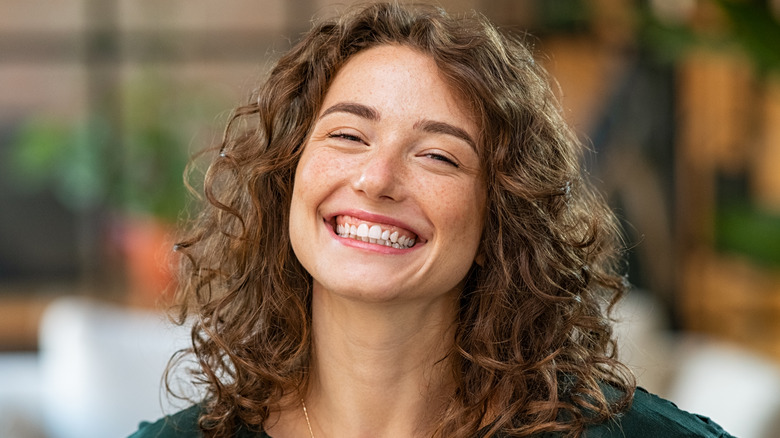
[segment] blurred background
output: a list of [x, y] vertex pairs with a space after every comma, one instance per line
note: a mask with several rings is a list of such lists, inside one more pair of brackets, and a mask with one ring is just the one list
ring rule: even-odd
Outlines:
[[[139, 420], [156, 418], [178, 406], [159, 392], [160, 375], [171, 352], [186, 344], [187, 328], [170, 326], [158, 306], [170, 293], [168, 254], [177, 225], [186, 215], [188, 201], [181, 174], [191, 155], [217, 142], [232, 108], [243, 102], [278, 56], [308, 28], [312, 17], [335, 15], [349, 3], [326, 0], [59, 0], [2, 0], [0, 14], [0, 437], [122, 437], [134, 430]], [[676, 401], [682, 408], [708, 415], [740, 437], [780, 437], [780, 251], [780, 0], [444, 0], [437, 2], [453, 14], [477, 10], [504, 29], [524, 33], [556, 80], [567, 116], [594, 153], [588, 155], [588, 171], [625, 223], [632, 292], [618, 309], [621, 356], [634, 368], [642, 385]], [[190, 182], [198, 187], [197, 171]]]

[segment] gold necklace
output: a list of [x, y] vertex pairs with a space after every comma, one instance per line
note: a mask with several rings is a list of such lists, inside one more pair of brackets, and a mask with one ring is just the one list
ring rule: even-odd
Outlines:
[[310, 422], [310, 421], [305, 403], [303, 399], [301, 399], [302, 407], [303, 411], [306, 421], [310, 434], [310, 438], [314, 438], [314, 436]]

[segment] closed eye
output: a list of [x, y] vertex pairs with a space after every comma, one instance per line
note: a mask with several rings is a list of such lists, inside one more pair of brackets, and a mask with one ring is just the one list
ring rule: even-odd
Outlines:
[[455, 162], [455, 161], [444, 155], [433, 153], [428, 153], [424, 155], [424, 156], [428, 158], [446, 163], [455, 167], [455, 168], [459, 168], [459, 164]]
[[363, 143], [363, 140], [359, 136], [347, 133], [339, 132], [336, 132], [328, 134], [328, 138], [336, 138], [351, 141]]

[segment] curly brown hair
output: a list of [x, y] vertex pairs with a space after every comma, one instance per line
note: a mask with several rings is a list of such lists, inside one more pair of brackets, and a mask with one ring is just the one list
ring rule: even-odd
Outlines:
[[296, 165], [324, 96], [337, 71], [356, 53], [383, 44], [405, 45], [431, 57], [452, 87], [470, 104], [481, 128], [478, 151], [488, 190], [487, 209], [479, 262], [471, 268], [462, 291], [454, 345], [448, 357], [457, 388], [442, 414], [435, 436], [472, 437], [487, 423], [486, 437], [500, 433], [518, 438], [549, 431], [578, 437], [588, 424], [602, 422], [629, 406], [635, 383], [627, 369], [618, 362], [607, 312], [625, 291], [626, 281], [618, 272], [621, 243], [614, 215], [582, 175], [583, 147], [564, 120], [545, 71], [520, 37], [501, 33], [481, 16], [454, 17], [437, 8], [383, 3], [357, 8], [337, 19], [316, 24], [275, 66], [247, 104], [236, 109], [205, 177], [205, 206], [175, 250], [182, 254], [178, 292], [180, 319], [195, 316], [190, 353], [198, 360], [195, 381], [208, 389], [199, 423], [206, 436], [228, 437], [239, 427], [261, 429], [271, 413], [282, 408], [290, 394], [304, 394], [308, 383], [311, 352], [311, 278], [296, 258], [289, 241], [288, 222]]

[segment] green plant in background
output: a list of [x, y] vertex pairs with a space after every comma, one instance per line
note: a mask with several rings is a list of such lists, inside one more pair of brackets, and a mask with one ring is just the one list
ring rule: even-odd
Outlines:
[[197, 95], [180, 89], [178, 93], [172, 93], [173, 88], [164, 81], [146, 79], [140, 82], [134, 82], [127, 89], [123, 109], [123, 149], [120, 153], [124, 168], [124, 177], [127, 183], [121, 185], [121, 193], [117, 194], [127, 212], [145, 213], [172, 221], [183, 211], [187, 195], [183, 180], [183, 172], [189, 158], [189, 146], [195, 132], [189, 130], [192, 120], [202, 118], [198, 111], [203, 109], [204, 105], [194, 101]]
[[99, 117], [91, 117], [86, 120], [70, 123], [49, 118], [32, 118], [24, 122], [18, 131], [12, 145], [7, 170], [23, 191], [36, 192], [48, 189], [67, 207], [75, 211], [92, 210], [104, 203], [110, 196], [112, 173], [105, 164], [104, 159], [111, 135], [107, 122]]
[[688, 18], [677, 21], [660, 19], [649, 7], [652, 2], [645, 4], [640, 13], [642, 43], [651, 49], [662, 61], [672, 61], [677, 59], [692, 47], [706, 47], [730, 50], [736, 48], [748, 56], [758, 73], [780, 70], [780, 23], [778, 19], [779, 11], [767, 0], [709, 0], [721, 13], [724, 21], [714, 29], [702, 29], [694, 24]]
[[741, 255], [762, 266], [770, 268], [780, 268], [780, 214], [762, 209], [750, 204], [733, 202], [721, 206], [718, 210], [716, 221], [716, 247], [722, 252]]
[[769, 1], [765, 0], [738, 1], [734, 0], [715, 0], [728, 18], [730, 33], [734, 39], [753, 62], [759, 72], [764, 72], [772, 70], [780, 70], [780, 23], [777, 18], [780, 13], [777, 7], [773, 10]]
[[[175, 221], [184, 208], [187, 198], [183, 177], [183, 173], [190, 154], [190, 144], [197, 131], [193, 126], [203, 127], [206, 115], [215, 107], [200, 93], [193, 93], [158, 78], [146, 76], [125, 86], [119, 120], [110, 120], [99, 113], [68, 121], [36, 117], [25, 122], [19, 129], [12, 147], [8, 170], [24, 191], [49, 190], [66, 206], [75, 211], [84, 211], [106, 209], [120, 213], [152, 216], [167, 222]], [[204, 145], [195, 145], [196, 150]]]

